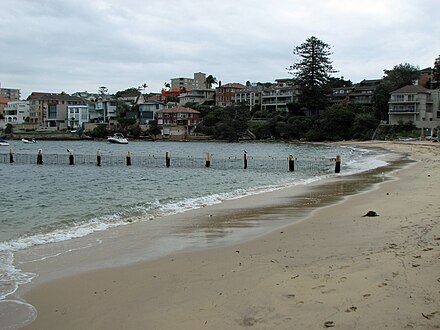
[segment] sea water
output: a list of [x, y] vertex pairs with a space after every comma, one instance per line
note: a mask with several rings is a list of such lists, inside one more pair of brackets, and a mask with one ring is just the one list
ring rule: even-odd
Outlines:
[[[0, 311], [2, 302], [7, 302], [20, 285], [31, 281], [37, 274], [23, 272], [14, 262], [14, 256], [17, 252], [30, 251], [34, 248], [85, 236], [119, 226], [126, 226], [138, 222], [158, 222], [167, 215], [219, 203], [225, 200], [261, 193], [294, 185], [305, 185], [334, 175], [334, 163], [331, 159], [338, 155], [342, 158], [342, 175], [354, 174], [385, 165], [382, 151], [348, 147], [341, 145], [243, 142], [239, 143], [205, 142], [131, 142], [127, 145], [112, 145], [104, 142], [86, 141], [39, 141], [35, 144], [25, 144], [19, 141], [10, 141], [14, 153], [36, 158], [37, 150], [41, 149], [44, 155], [59, 155], [63, 160], [56, 163], [54, 156], [42, 165], [3, 162], [0, 166]], [[103, 162], [102, 166], [87, 164], [68, 165], [67, 156], [72, 152], [75, 156], [86, 155], [92, 160], [99, 149], [103, 160], [107, 157], [120, 157], [120, 161], [110, 164]], [[295, 171], [288, 172], [288, 158], [290, 154], [295, 160]], [[133, 160], [133, 166], [126, 166], [124, 159], [129, 151]], [[206, 152], [212, 154], [211, 167], [205, 167]], [[164, 166], [166, 152], [171, 158], [171, 167]], [[243, 158], [246, 154], [249, 168], [243, 169]], [[135, 162], [140, 159], [155, 159], [155, 162]], [[10, 152], [2, 147], [1, 153], [6, 154]]]

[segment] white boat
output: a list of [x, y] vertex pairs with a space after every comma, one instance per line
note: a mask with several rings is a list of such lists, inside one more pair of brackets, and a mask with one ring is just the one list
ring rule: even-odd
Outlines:
[[10, 145], [8, 141], [1, 139], [0, 140], [0, 146], [9, 146]]
[[36, 142], [35, 138], [32, 138], [32, 140], [28, 140], [23, 138], [23, 139], [20, 140], [24, 143], [31, 144], [36, 143]]
[[109, 137], [107, 140], [108, 143], [121, 144], [128, 144], [128, 142], [127, 138], [124, 137], [122, 133], [116, 133], [112, 136], [114, 137]]

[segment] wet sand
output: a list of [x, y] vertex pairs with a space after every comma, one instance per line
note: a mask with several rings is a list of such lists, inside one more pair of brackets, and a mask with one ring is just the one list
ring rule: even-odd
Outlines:
[[[333, 180], [327, 184], [318, 186], [305, 195], [291, 196], [286, 192], [263, 196], [235, 201], [229, 204], [187, 213], [181, 217], [211, 216], [250, 220], [288, 219], [292, 214], [292, 205], [302, 203], [306, 219], [244, 243], [175, 254], [147, 262], [77, 274], [40, 284], [25, 294], [24, 299], [36, 307], [39, 317], [25, 329], [238, 329], [242, 328], [265, 329], [310, 329], [332, 327], [339, 329], [423, 329], [440, 327], [440, 259], [440, 208], [439, 201], [440, 166], [440, 146], [436, 144], [406, 143], [384, 143], [362, 144], [366, 146], [381, 147], [408, 154], [418, 162], [402, 169], [396, 169], [390, 174], [398, 180], [384, 180], [379, 173], [365, 177], [378, 181], [372, 190], [362, 191], [364, 186], [355, 181], [350, 183], [350, 178]], [[375, 211], [379, 216], [363, 217], [369, 211]], [[255, 202], [259, 197], [261, 206], [255, 209]], [[214, 235], [217, 228], [211, 228]]]

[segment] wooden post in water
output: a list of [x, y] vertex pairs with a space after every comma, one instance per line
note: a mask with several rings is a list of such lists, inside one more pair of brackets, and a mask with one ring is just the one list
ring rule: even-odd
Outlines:
[[101, 166], [101, 154], [99, 149], [97, 152], [97, 166]]
[[74, 158], [73, 151], [71, 150], [69, 150], [69, 165], [74, 165]]
[[38, 149], [37, 160], [37, 165], [41, 165], [43, 164], [42, 149]]
[[288, 169], [290, 172], [294, 171], [294, 162], [293, 155], [289, 155], [288, 160]]
[[341, 160], [340, 155], [337, 155], [335, 159], [335, 173], [340, 173], [341, 165]]
[[10, 158], [10, 162], [11, 164], [14, 163], [14, 157], [13, 150], [14, 149], [10, 148], [10, 155], [9, 153]]
[[205, 167], [208, 167], [209, 168], [211, 164], [211, 155], [208, 151], [206, 154], [206, 158]]
[[127, 166], [131, 166], [131, 154], [129, 150], [126, 157], [126, 164]]
[[166, 167], [170, 167], [170, 154], [167, 150], [166, 155]]
[[248, 152], [244, 151], [243, 160], [243, 168], [246, 169], [247, 169], [247, 153]]

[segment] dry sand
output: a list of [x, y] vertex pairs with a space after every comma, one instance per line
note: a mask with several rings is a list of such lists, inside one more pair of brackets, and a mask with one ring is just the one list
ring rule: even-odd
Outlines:
[[[24, 298], [38, 309], [38, 318], [25, 329], [254, 329], [317, 329], [331, 327], [338, 329], [428, 329], [440, 327], [440, 203], [440, 145], [415, 143], [369, 143], [364, 145], [384, 147], [399, 152], [408, 152], [418, 163], [391, 173], [399, 180], [387, 181], [370, 191], [351, 196], [342, 202], [315, 210], [306, 220], [242, 244], [188, 253], [182, 253], [157, 260], [124, 267], [100, 270], [64, 278], [38, 286], [26, 294]], [[377, 217], [361, 217], [371, 210], [377, 212]]]

